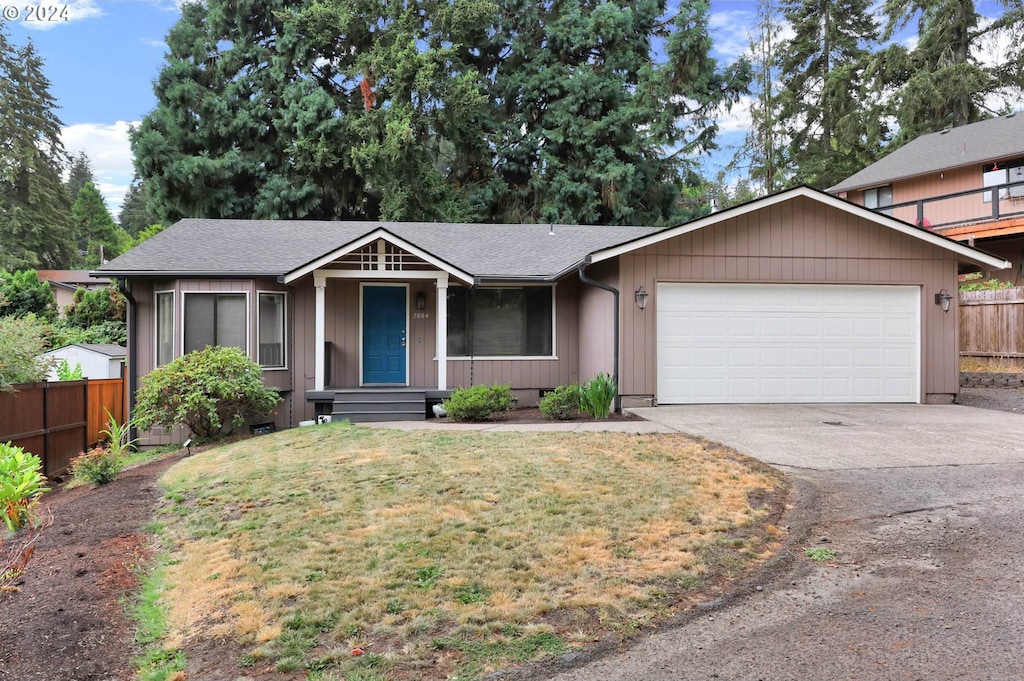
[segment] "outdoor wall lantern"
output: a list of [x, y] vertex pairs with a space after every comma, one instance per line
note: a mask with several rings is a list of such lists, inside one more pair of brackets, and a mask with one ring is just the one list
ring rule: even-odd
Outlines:
[[426, 293], [421, 291], [417, 293], [415, 300], [415, 305], [416, 309], [421, 311], [426, 309]]
[[640, 310], [644, 310], [646, 307], [649, 295], [645, 290], [644, 286], [642, 284], [635, 292], [634, 297], [636, 304]]
[[948, 313], [950, 309], [952, 297], [944, 287], [941, 291], [935, 294], [935, 304], [940, 305], [944, 313]]

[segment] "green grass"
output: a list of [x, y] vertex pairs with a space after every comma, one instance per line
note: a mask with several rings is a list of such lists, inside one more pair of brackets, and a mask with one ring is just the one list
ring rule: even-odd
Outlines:
[[822, 547], [815, 547], [811, 548], [807, 548], [804, 552], [805, 556], [816, 562], [827, 562], [834, 559], [837, 554], [834, 550]]
[[140, 681], [167, 681], [176, 678], [176, 673], [185, 669], [186, 661], [183, 651], [175, 645], [168, 645], [166, 640], [169, 633], [168, 618], [168, 607], [161, 601], [166, 587], [165, 580], [167, 567], [170, 559], [166, 553], [155, 560], [149, 572], [143, 580], [135, 600], [130, 603], [128, 610], [136, 625], [136, 642], [142, 651], [134, 661]]
[[733, 575], [770, 555], [780, 532], [758, 522], [767, 512], [748, 503], [753, 491], [778, 488], [780, 479], [725, 452], [678, 435], [404, 432], [334, 424], [313, 429], [297, 429], [209, 450], [176, 464], [162, 479], [167, 491], [159, 521], [174, 561], [166, 569], [169, 632], [162, 637], [187, 648], [190, 632], [232, 640], [249, 651], [238, 664], [270, 666], [282, 672], [305, 671], [310, 679], [478, 678], [500, 668], [577, 648], [610, 631], [625, 636], [699, 598], [699, 586], [713, 577]]

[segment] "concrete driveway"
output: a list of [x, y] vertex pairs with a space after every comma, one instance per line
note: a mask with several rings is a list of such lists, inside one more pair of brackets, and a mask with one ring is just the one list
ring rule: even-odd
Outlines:
[[[572, 656], [540, 668], [524, 668], [512, 676], [570, 681], [767, 681], [855, 679], [859, 681], [1024, 679], [1024, 516], [1024, 415], [954, 406], [840, 406], [726, 406], [664, 407], [640, 412], [660, 423], [725, 444], [787, 470], [794, 479], [794, 507], [787, 518], [794, 543], [778, 569], [765, 571], [739, 586], [735, 597], [682, 614], [680, 622], [622, 647], [591, 656]], [[829, 563], [816, 563], [803, 555], [804, 547], [833, 548], [837, 557]]]
[[815, 470], [831, 470], [1024, 462], [1024, 415], [952, 405], [712, 405], [670, 406], [632, 410], [645, 418], [680, 431], [721, 443], [773, 465]]

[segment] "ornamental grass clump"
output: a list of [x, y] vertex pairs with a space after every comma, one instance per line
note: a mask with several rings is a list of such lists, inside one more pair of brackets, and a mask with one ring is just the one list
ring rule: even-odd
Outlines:
[[269, 414], [280, 400], [277, 392], [263, 385], [261, 367], [236, 347], [209, 347], [188, 353], [149, 373], [137, 395], [136, 425], [143, 430], [157, 425], [167, 428], [183, 426], [189, 429], [197, 443], [213, 441], [231, 434], [249, 420]]
[[594, 418], [603, 419], [609, 418], [613, 400], [617, 394], [617, 385], [608, 374], [601, 373], [581, 387], [581, 410]]

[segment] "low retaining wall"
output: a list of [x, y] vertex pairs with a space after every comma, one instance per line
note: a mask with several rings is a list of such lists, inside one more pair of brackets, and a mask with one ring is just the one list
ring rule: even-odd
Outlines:
[[960, 372], [960, 387], [1017, 388], [1024, 387], [1024, 373], [992, 372]]

